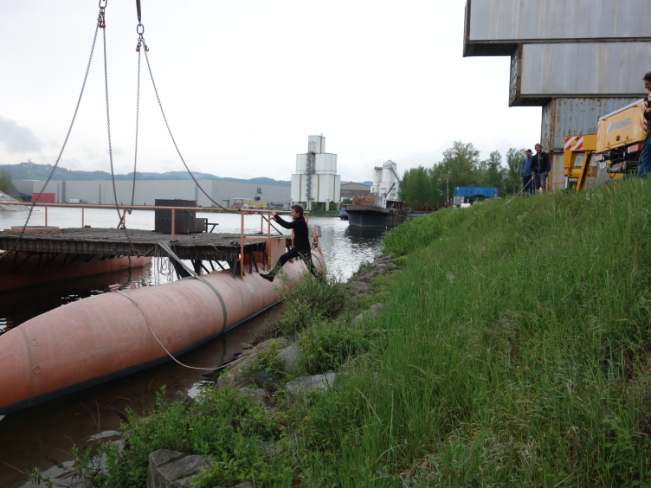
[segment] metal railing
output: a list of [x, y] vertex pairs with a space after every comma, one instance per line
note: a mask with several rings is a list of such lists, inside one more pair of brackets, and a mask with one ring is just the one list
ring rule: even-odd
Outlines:
[[[117, 207], [123, 211], [120, 223], [122, 226], [126, 221], [127, 210], [171, 210], [171, 242], [175, 242], [175, 214], [176, 210], [185, 211], [195, 211], [225, 213], [239, 213], [241, 217], [240, 236], [240, 257], [238, 258], [240, 278], [243, 278], [244, 262], [244, 241], [266, 241], [267, 255], [269, 263], [265, 263], [270, 267], [271, 257], [270, 253], [271, 247], [271, 213], [282, 214], [290, 214], [290, 211], [261, 210], [253, 209], [243, 209], [223, 210], [201, 207], [144, 206], [126, 205], [118, 205]], [[47, 227], [49, 207], [76, 208], [81, 208], [81, 226], [83, 229], [85, 222], [84, 210], [87, 208], [115, 209], [116, 205], [77, 204], [69, 203], [41, 203], [37, 202], [33, 207], [45, 207], [45, 227]], [[260, 233], [264, 235], [264, 222], [267, 221], [267, 235], [264, 237], [245, 237], [244, 228], [244, 215], [260, 214]], [[0, 205], [31, 206], [33, 203], [17, 202], [0, 202]], [[306, 223], [309, 223], [309, 213], [305, 212]], [[292, 229], [291, 238], [293, 247], [294, 241], [294, 233]]]

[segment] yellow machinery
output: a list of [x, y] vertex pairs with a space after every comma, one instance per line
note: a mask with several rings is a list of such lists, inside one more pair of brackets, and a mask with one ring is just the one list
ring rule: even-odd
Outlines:
[[592, 156], [596, 149], [597, 143], [597, 135], [581, 135], [577, 136], [565, 136], [564, 152], [565, 188], [568, 189], [574, 187], [578, 191], [584, 189], [588, 180], [597, 176], [597, 168]]
[[588, 183], [599, 180], [604, 181], [621, 179], [625, 173], [633, 173], [637, 172], [639, 157], [648, 129], [646, 121], [643, 116], [646, 109], [649, 98], [636, 102], [600, 118], [596, 135], [565, 136], [564, 153], [565, 189], [575, 188], [577, 192], [585, 188]]
[[597, 163], [607, 163], [607, 169], [608, 173], [616, 174], [633, 173], [637, 172], [639, 157], [648, 129], [646, 121], [643, 116], [647, 106], [649, 98], [634, 103], [610, 114], [605, 115], [599, 119], [596, 146], [596, 151], [598, 155], [594, 158]]

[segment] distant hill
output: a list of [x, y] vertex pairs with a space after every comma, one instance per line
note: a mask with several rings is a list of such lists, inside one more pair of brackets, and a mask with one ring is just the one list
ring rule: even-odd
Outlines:
[[[29, 162], [10, 165], [0, 165], [0, 168], [5, 168], [11, 172], [14, 180], [46, 180], [53, 166], [48, 164], [38, 164]], [[108, 180], [112, 179], [110, 173], [103, 171], [85, 171], [71, 170], [58, 167], [51, 178], [56, 181], [87, 181]], [[205, 180], [217, 180], [283, 186], [290, 187], [290, 181], [277, 180], [266, 177], [260, 177], [248, 179], [221, 177], [206, 173], [194, 172], [195, 179]], [[190, 175], [185, 171], [172, 171], [167, 173], [144, 172], [136, 172], [136, 180], [191, 180]], [[133, 173], [115, 175], [115, 180], [133, 180]]]

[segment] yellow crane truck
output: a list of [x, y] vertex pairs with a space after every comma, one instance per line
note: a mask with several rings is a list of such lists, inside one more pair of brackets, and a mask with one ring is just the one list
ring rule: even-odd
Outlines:
[[589, 184], [622, 178], [624, 174], [632, 174], [637, 173], [639, 158], [648, 129], [644, 114], [650, 99], [649, 97], [635, 102], [616, 111], [601, 117], [598, 122], [597, 134], [565, 137], [564, 152], [565, 189], [575, 188], [577, 192], [585, 188]]

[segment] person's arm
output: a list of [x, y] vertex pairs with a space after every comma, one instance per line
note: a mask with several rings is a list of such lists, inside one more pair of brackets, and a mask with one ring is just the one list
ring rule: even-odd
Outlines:
[[288, 222], [282, 219], [282, 218], [279, 214], [275, 214], [273, 218], [278, 224], [287, 229], [291, 229], [295, 228], [295, 222]]
[[524, 175], [524, 171], [527, 159], [526, 161], [526, 158], [523, 162], [521, 170], [520, 178], [522, 182], [522, 180]]

